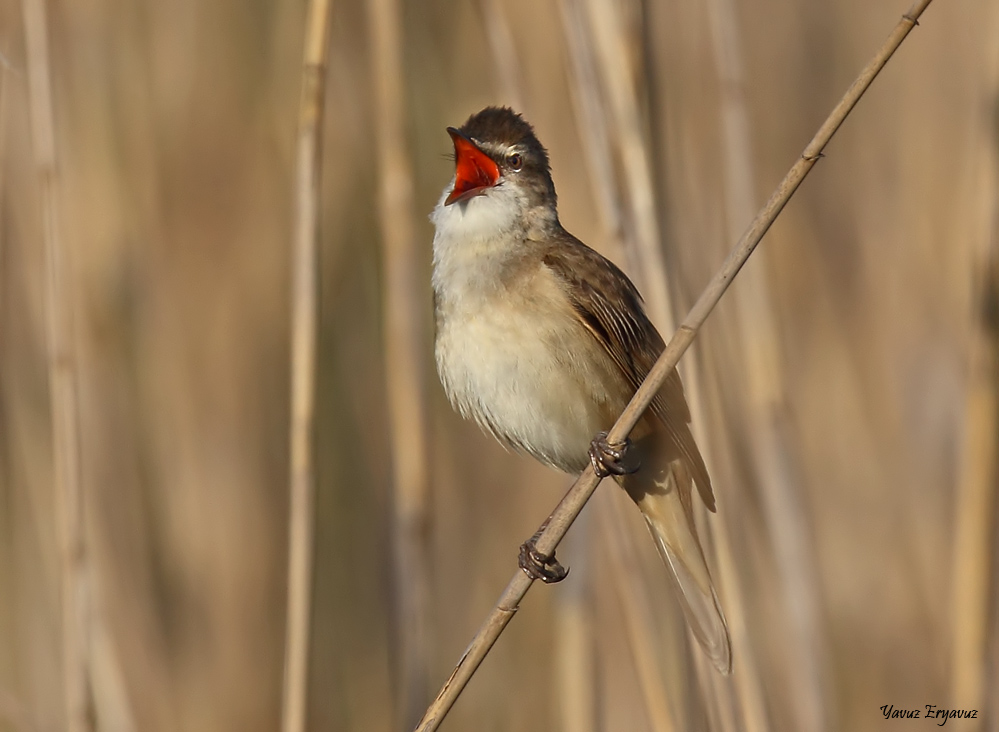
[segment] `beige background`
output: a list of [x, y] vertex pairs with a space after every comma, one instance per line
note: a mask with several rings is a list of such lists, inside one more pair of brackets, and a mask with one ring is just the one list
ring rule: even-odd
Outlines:
[[[265, 731], [279, 726], [285, 610], [290, 243], [295, 134], [304, 3], [233, 0], [57, 0], [49, 6], [64, 240], [70, 252], [80, 380], [83, 475], [96, 616], [95, 684], [102, 729]], [[701, 396], [699, 434], [708, 451], [741, 592], [763, 717], [773, 729], [888, 729], [885, 722], [878, 707], [951, 706], [956, 498], [962, 470], [979, 309], [975, 295], [999, 212], [999, 5], [975, 0], [936, 2], [842, 130], [747, 267], [767, 276], [774, 314], [784, 454], [796, 470], [794, 530], [815, 555], [807, 570], [815, 607], [807, 649], [790, 632], [790, 615], [761, 490], [742, 358], [736, 297], [724, 300], [683, 364]], [[389, 446], [380, 325], [383, 305], [368, 21], [363, 1], [334, 2], [325, 133], [318, 408], [318, 514], [310, 730], [399, 730], [394, 718]], [[32, 162], [21, 13], [16, 0], [0, 4], [0, 359], [0, 731], [57, 730], [62, 724], [58, 558], [54, 520], [39, 198]], [[677, 312], [685, 312], [750, 217], [726, 210], [722, 91], [705, 3], [620, 2]], [[554, 505], [569, 480], [504, 450], [451, 412], [431, 371], [429, 340], [424, 347], [431, 409], [430, 686], [439, 686], [513, 571], [516, 549]], [[601, 495], [561, 558], [579, 571], [561, 588], [536, 588], [443, 727], [449, 730], [558, 730], [560, 602], [582, 586], [592, 599], [597, 676], [593, 698], [603, 730], [649, 730], [599, 516], [611, 504]], [[905, 2], [735, 2], [751, 154], [751, 213], [764, 199], [904, 10]], [[477, 4], [435, 1], [403, 7], [407, 149], [412, 159], [421, 280], [428, 281], [432, 230], [426, 216], [452, 173], [446, 128], [489, 103], [508, 103]], [[587, 243], [628, 265], [601, 227], [572, 98], [562, 19], [555, 3], [501, 2], [518, 60], [523, 111], [550, 150], [564, 225]], [[652, 587], [661, 635], [678, 643], [668, 594]], [[821, 697], [803, 701], [801, 653], [816, 661]], [[649, 639], [664, 673], [687, 661], [681, 647]], [[413, 307], [430, 330], [430, 284]], [[987, 691], [998, 716], [994, 649]], [[635, 525], [644, 563], [653, 548]]]

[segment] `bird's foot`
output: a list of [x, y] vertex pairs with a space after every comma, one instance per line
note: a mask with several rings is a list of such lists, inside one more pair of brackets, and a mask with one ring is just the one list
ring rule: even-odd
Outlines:
[[600, 432], [591, 442], [588, 452], [593, 470], [600, 479], [612, 475], [622, 475], [634, 473], [640, 468], [640, 462], [634, 458], [629, 459], [628, 453], [632, 445], [631, 440], [626, 438], [623, 442], [613, 443], [608, 442], [608, 432]]
[[569, 570], [561, 565], [555, 557], [554, 552], [549, 555], [539, 552], [536, 547], [537, 541], [544, 529], [544, 525], [538, 532], [527, 541], [521, 545], [518, 560], [519, 567], [533, 580], [540, 580], [547, 584], [552, 584], [562, 581], [568, 574]]

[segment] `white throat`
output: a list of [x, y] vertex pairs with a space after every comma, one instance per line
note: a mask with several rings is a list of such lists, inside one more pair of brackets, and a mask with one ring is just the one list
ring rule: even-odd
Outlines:
[[439, 300], [451, 301], [459, 299], [464, 295], [495, 288], [499, 275], [524, 243], [526, 233], [525, 229], [524, 202], [513, 185], [501, 183], [481, 194], [450, 205], [443, 204], [453, 186], [454, 180], [446, 187], [430, 217], [436, 229], [433, 245], [433, 287]]

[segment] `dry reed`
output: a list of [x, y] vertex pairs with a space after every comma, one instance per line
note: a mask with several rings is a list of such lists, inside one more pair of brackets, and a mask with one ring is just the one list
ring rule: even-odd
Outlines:
[[999, 256], [981, 270], [991, 278], [982, 289], [981, 331], [976, 334], [972, 352], [965, 407], [966, 411], [963, 442], [963, 452], [956, 494], [953, 564], [951, 704], [960, 709], [981, 709], [986, 706], [986, 680], [989, 676], [990, 610], [994, 603], [996, 567], [995, 555], [997, 520], [996, 486], [999, 481], [999, 466], [994, 448], [999, 429], [999, 339], [994, 320], [999, 282]]
[[621, 602], [629, 643], [650, 726], [654, 732], [671, 732], [679, 727], [674, 722], [666, 692], [669, 686], [663, 678], [652, 639], [656, 638], [653, 604], [644, 585], [633, 569], [641, 566], [634, 545], [634, 537], [625, 523], [621, 503], [624, 497], [617, 496], [606, 502], [608, 510], [601, 513], [601, 519], [609, 525], [603, 536], [613, 568], [612, 574], [616, 590]]
[[397, 712], [400, 729], [414, 725], [425, 705], [429, 689], [428, 673], [429, 663], [428, 608], [431, 583], [429, 571], [429, 490], [425, 307], [421, 307], [425, 285], [420, 276], [420, 257], [413, 216], [413, 176], [407, 135], [401, 9], [397, 0], [368, 0], [368, 13], [374, 93], [375, 144], [377, 149], [380, 227], [383, 245], [383, 336], [393, 471], [393, 553], [394, 561]]
[[523, 86], [521, 82], [522, 74], [509, 21], [499, 0], [479, 0], [478, 7], [482, 17], [482, 24], [488, 40], [491, 56], [495, 66], [496, 84], [503, 103], [519, 110], [524, 108]]
[[[823, 642], [817, 585], [818, 569], [808, 518], [801, 502], [802, 484], [792, 456], [798, 452], [789, 441], [793, 431], [787, 420], [788, 410], [780, 357], [781, 343], [766, 267], [759, 263], [745, 272], [732, 296], [737, 328], [732, 348], [739, 350], [736, 359], [745, 365], [741, 393], [745, 418], [742, 430], [751, 444], [749, 454], [755, 471], [754, 487], [761, 496], [766, 530], [772, 544], [788, 622], [788, 641], [784, 646], [790, 687], [786, 695], [794, 709], [794, 726], [802, 732], [826, 729], [830, 715], [823, 693], [828, 654]], [[722, 156], [724, 167], [724, 205], [727, 239], [738, 236], [737, 226], [751, 215], [754, 205], [751, 133], [745, 95], [741, 43], [733, 0], [710, 0], [708, 7], [721, 98]]]
[[572, 567], [574, 582], [563, 588], [555, 598], [551, 627], [556, 640], [553, 649], [560, 728], [568, 732], [598, 732], [601, 728], [599, 717], [600, 703], [598, 680], [601, 670], [596, 646], [594, 592], [596, 585], [594, 556], [599, 550], [600, 546], [594, 546], [592, 528], [585, 513], [576, 524], [576, 531], [566, 539], [564, 547], [574, 558]]
[[605, 100], [610, 111], [608, 123], [609, 138], [618, 148], [625, 185], [628, 216], [625, 220], [625, 241], [634, 245], [624, 247], [636, 273], [655, 273], [643, 278], [640, 284], [651, 318], [665, 330], [671, 330], [675, 320], [666, 278], [657, 276], [665, 270], [655, 203], [653, 177], [648, 153], [644, 145], [635, 80], [629, 71], [627, 42], [616, 5], [609, 0], [586, 0], [586, 13], [596, 59], [595, 67], [601, 79]]
[[292, 256], [291, 358], [290, 487], [288, 577], [282, 732], [303, 732], [307, 714], [315, 520], [315, 468], [314, 461], [315, 383], [318, 317], [318, 276], [317, 272], [321, 178], [322, 127], [331, 18], [331, 0], [311, 0], [307, 12], [299, 110], [295, 187], [295, 209]]
[[73, 314], [75, 307], [68, 253], [62, 234], [59, 167], [57, 153], [45, 0], [24, 0], [22, 4], [27, 57], [27, 74], [35, 159], [41, 196], [47, 289], [46, 294], [49, 379], [54, 475], [54, 505], [61, 545], [60, 562], [61, 579], [63, 678], [66, 728], [70, 732], [84, 732], [93, 729], [94, 713], [91, 693], [90, 618], [84, 495], [81, 477], [81, 450], [77, 361], [74, 340]]
[[[977, 253], [973, 303], [971, 344], [965, 400], [965, 412], [956, 490], [952, 563], [952, 647], [950, 693], [952, 706], [963, 709], [989, 708], [993, 717], [999, 717], [995, 699], [988, 699], [986, 680], [999, 672], [987, 656], [996, 641], [989, 614], [999, 615], [997, 572], [999, 565], [997, 538], [997, 492], [999, 488], [999, 455], [995, 449], [999, 432], [999, 201], [992, 200], [986, 217], [991, 225], [991, 235], [981, 239], [990, 242], [988, 250]], [[992, 148], [985, 161], [985, 188], [995, 190], [999, 176], [999, 138], [993, 133]], [[999, 61], [997, 57], [993, 77], [999, 76]]]

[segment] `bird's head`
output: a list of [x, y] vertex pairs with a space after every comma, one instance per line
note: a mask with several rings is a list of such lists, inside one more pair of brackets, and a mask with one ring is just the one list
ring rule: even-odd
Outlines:
[[531, 125], [513, 110], [503, 107], [489, 107], [473, 115], [459, 128], [451, 127], [447, 130], [453, 141], [455, 154], [455, 179], [443, 200], [443, 206], [481, 207], [490, 208], [499, 206], [513, 214], [522, 217], [529, 226], [535, 218], [539, 224], [547, 219], [557, 221], [555, 191], [551, 176], [547, 151], [538, 140]]

